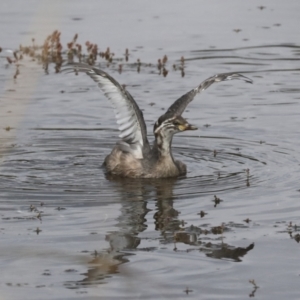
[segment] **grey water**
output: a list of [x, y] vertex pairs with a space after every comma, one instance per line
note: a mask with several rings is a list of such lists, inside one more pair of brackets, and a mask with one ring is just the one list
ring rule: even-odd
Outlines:
[[[0, 160], [0, 299], [247, 299], [252, 296], [261, 299], [299, 299], [300, 183], [300, 88], [299, 1], [169, 1], [52, 1], [16, 1], [1, 3], [0, 18]], [[93, 42], [104, 52], [108, 46], [115, 56], [111, 64], [99, 57], [95, 63], [127, 88], [143, 111], [148, 128], [149, 139], [153, 141], [152, 128], [157, 118], [179, 97], [213, 74], [228, 72], [241, 72], [253, 80], [253, 85], [238, 81], [218, 82], [196, 97], [183, 114], [191, 122], [200, 130], [175, 136], [173, 144], [174, 156], [187, 164], [188, 172], [186, 177], [160, 180], [117, 179], [107, 176], [100, 166], [118, 139], [118, 132], [111, 105], [94, 83], [84, 74], [56, 74], [52, 65], [47, 75], [37, 60], [26, 56], [20, 63], [20, 73], [14, 80], [15, 66], [6, 60], [21, 45], [42, 45], [46, 37], [57, 29], [61, 31], [63, 48], [78, 33], [80, 43]], [[157, 63], [166, 54], [166, 78], [158, 71]], [[129, 51], [128, 62], [124, 56], [126, 47]]]

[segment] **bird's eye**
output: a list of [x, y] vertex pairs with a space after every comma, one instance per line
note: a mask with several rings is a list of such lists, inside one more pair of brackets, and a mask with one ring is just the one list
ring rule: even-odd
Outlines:
[[180, 122], [178, 121], [174, 121], [174, 125], [177, 126], [181, 125], [180, 124]]

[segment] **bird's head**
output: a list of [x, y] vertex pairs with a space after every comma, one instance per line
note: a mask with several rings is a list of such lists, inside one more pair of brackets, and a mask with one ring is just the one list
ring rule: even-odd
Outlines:
[[153, 131], [155, 135], [160, 133], [162, 131], [163, 135], [170, 134], [171, 136], [176, 133], [181, 132], [188, 130], [195, 130], [199, 129], [197, 127], [190, 124], [181, 116], [175, 116], [169, 117], [165, 115], [162, 115], [157, 121], [154, 126], [154, 127]]

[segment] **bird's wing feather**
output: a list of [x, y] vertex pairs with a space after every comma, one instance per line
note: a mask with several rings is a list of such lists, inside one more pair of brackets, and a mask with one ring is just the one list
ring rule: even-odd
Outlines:
[[127, 90], [123, 87], [112, 77], [102, 70], [83, 63], [71, 63], [61, 71], [84, 72], [92, 78], [98, 85], [113, 105], [118, 126], [121, 133], [119, 135], [122, 139], [121, 145], [124, 149], [133, 153], [136, 158], [143, 158], [143, 154], [150, 147], [147, 138], [147, 134], [146, 125], [144, 120], [142, 111], [141, 111], [133, 98]]
[[175, 101], [169, 108], [166, 113], [166, 115], [170, 116], [181, 115], [184, 111], [187, 106], [194, 98], [197, 94], [205, 90], [211, 85], [214, 83], [224, 81], [237, 79], [242, 80], [248, 83], [252, 83], [252, 80], [238, 73], [221, 73], [223, 74], [218, 74], [211, 77], [210, 77], [202, 82], [201, 82], [199, 86], [185, 94]]

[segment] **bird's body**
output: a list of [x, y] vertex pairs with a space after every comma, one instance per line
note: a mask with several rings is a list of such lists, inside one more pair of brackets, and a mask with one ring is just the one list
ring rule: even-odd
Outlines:
[[113, 149], [111, 153], [107, 156], [104, 162], [105, 167], [110, 174], [123, 177], [140, 178], [159, 178], [174, 177], [186, 174], [186, 167], [183, 163], [179, 161], [175, 161], [172, 156], [161, 156], [157, 153], [155, 147], [145, 158], [139, 159], [135, 158], [131, 153], [125, 152], [116, 145]]
[[184, 95], [172, 104], [164, 115], [159, 118], [155, 124], [153, 130], [155, 138], [154, 142], [151, 147], [148, 141], [146, 126], [142, 112], [129, 92], [107, 73], [97, 68], [85, 64], [75, 63], [70, 67], [64, 69], [68, 71], [84, 72], [88, 75], [96, 82], [113, 105], [119, 126], [121, 141], [119, 141], [104, 161], [104, 165], [108, 173], [115, 176], [135, 178], [158, 178], [175, 177], [186, 174], [187, 170], [186, 165], [180, 161], [174, 159], [172, 153], [172, 139], [174, 134], [188, 130], [197, 130], [195, 126], [191, 125], [181, 116], [187, 106], [194, 98], [199, 93], [207, 88], [215, 82], [236, 79], [241, 79], [247, 82], [251, 83], [252, 81], [243, 75], [235, 73], [227, 73], [216, 75], [207, 79], [194, 89]]

